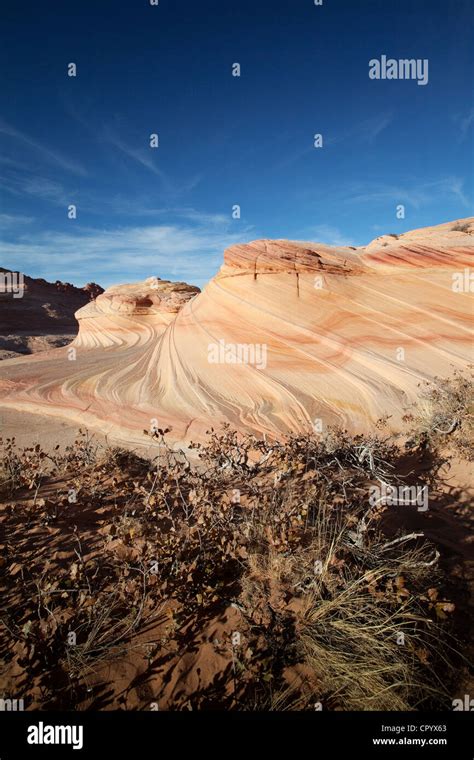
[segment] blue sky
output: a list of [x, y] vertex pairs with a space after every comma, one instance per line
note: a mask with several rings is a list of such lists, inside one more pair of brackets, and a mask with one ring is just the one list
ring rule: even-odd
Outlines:
[[[398, 232], [473, 215], [474, 190], [472, 163], [474, 134], [472, 0], [323, 0], [322, 7], [309, 0], [160, 0], [157, 8], [145, 0], [86, 0], [66, 2], [4, 0], [0, 60], [4, 77], [0, 97], [0, 265], [32, 275], [82, 284], [93, 279], [104, 286], [156, 276], [203, 285], [220, 267], [224, 246], [261, 237], [315, 240], [328, 243], [361, 245], [386, 232]], [[370, 80], [368, 61], [383, 54], [393, 58], [429, 59], [429, 83], [422, 87], [412, 80]], [[323, 134], [323, 148], [313, 148], [313, 134]], [[159, 148], [151, 149], [148, 136], [159, 134]], [[75, 203], [78, 219], [68, 219], [67, 207]], [[67, 77], [67, 65], [77, 64], [77, 77]], [[241, 205], [241, 219], [232, 219], [233, 204]], [[405, 205], [405, 220], [395, 217], [398, 204]], [[231, 76], [234, 62], [241, 64], [241, 77]]]

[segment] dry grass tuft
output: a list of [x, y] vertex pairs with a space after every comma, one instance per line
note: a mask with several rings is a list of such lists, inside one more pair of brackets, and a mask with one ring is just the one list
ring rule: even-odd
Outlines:
[[462, 459], [473, 462], [474, 456], [474, 408], [473, 375], [471, 367], [469, 375], [456, 371], [450, 379], [436, 379], [430, 383], [426, 383], [415, 409], [411, 414], [406, 415], [405, 419], [409, 425], [411, 433], [410, 443], [412, 447], [421, 446], [436, 450], [442, 447], [447, 448]]

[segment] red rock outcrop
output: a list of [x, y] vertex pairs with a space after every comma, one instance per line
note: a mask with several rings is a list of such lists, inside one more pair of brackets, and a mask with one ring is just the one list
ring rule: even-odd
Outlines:
[[[58, 281], [50, 283], [43, 279], [23, 276], [21, 292], [21, 297], [14, 297], [7, 287], [0, 287], [0, 359], [20, 354], [29, 354], [70, 343], [77, 333], [78, 327], [75, 312], [103, 292], [102, 288], [93, 282], [80, 289], [71, 284]], [[6, 269], [0, 267], [0, 279], [2, 286], [6, 286], [5, 274], [11, 275]]]

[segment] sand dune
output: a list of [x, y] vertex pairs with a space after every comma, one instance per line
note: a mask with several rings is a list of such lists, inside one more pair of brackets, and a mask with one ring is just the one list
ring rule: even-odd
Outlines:
[[143, 283], [113, 287], [78, 311], [79, 334], [71, 347], [4, 362], [0, 365], [0, 406], [68, 418], [131, 442], [143, 442], [143, 430], [155, 424], [172, 427], [172, 438], [181, 442], [200, 439], [209, 427], [228, 422], [237, 429], [276, 435], [339, 424], [351, 431], [368, 431], [379, 417], [389, 414], [392, 427], [400, 426], [404, 408], [416, 399], [420, 381], [464, 368], [473, 360], [472, 337], [473, 300], [468, 284], [473, 252], [474, 219], [470, 219], [413, 231], [400, 236], [382, 236], [364, 248], [333, 247], [312, 243], [260, 240], [226, 249], [223, 267], [202, 292], [184, 283], [170, 283], [153, 277]]

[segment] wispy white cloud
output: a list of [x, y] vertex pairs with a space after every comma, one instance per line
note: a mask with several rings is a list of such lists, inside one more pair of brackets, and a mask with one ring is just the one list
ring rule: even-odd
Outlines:
[[470, 129], [474, 123], [474, 106], [470, 111], [465, 114], [459, 114], [453, 117], [458, 126], [459, 132], [459, 137], [460, 141], [465, 140]]
[[464, 207], [471, 208], [472, 204], [464, 190], [464, 182], [461, 178], [452, 176], [433, 181], [420, 183], [412, 182], [406, 185], [393, 185], [378, 183], [359, 183], [349, 187], [345, 200], [350, 203], [369, 202], [373, 203], [391, 201], [402, 204], [406, 203], [418, 209], [433, 202], [445, 199], [458, 199]]
[[65, 206], [72, 202], [71, 198], [72, 194], [67, 194], [61, 183], [39, 176], [26, 175], [18, 173], [11, 173], [7, 176], [0, 176], [3, 190], [15, 196], [32, 196], [40, 200], [50, 202], [59, 205]]
[[164, 181], [165, 181], [165, 173], [155, 164], [154, 157], [156, 154], [156, 150], [127, 144], [117, 133], [108, 127], [104, 132], [105, 139], [112, 145], [119, 149], [121, 152], [147, 169]]
[[155, 149], [150, 147], [141, 139], [133, 144], [123, 139], [116, 130], [109, 126], [97, 134], [100, 139], [101, 135], [105, 141], [116, 148], [128, 158], [132, 160], [158, 177], [161, 181], [164, 189], [169, 195], [176, 196], [190, 192], [198, 185], [202, 178], [199, 174], [194, 175], [182, 181], [178, 182], [173, 179], [163, 170], [159, 167], [158, 163], [160, 152], [159, 148]]
[[461, 178], [453, 177], [446, 180], [445, 188], [448, 193], [451, 193], [459, 199], [464, 206], [468, 208], [472, 208], [472, 204], [466, 194], [464, 190], [464, 182]]
[[161, 154], [160, 149], [154, 149], [149, 146], [149, 135], [135, 131], [133, 136], [129, 130], [126, 140], [123, 135], [123, 120], [117, 115], [112, 122], [97, 124], [91, 116], [92, 105], [90, 103], [87, 110], [78, 107], [77, 102], [65, 98], [64, 106], [69, 116], [80, 124], [83, 131], [87, 132], [98, 144], [109, 146], [117, 150], [130, 161], [147, 170], [159, 178], [166, 193], [170, 196], [178, 196], [192, 191], [202, 180], [202, 174], [195, 174], [181, 181], [177, 181], [168, 175], [159, 164]]
[[222, 214], [213, 213], [213, 214], [202, 212], [192, 208], [178, 208], [176, 209], [167, 209], [162, 212], [167, 214], [170, 213], [200, 224], [205, 225], [203, 224], [214, 226], [225, 225], [229, 225], [229, 217]]
[[0, 266], [13, 267], [28, 274], [33, 269], [46, 278], [71, 280], [80, 283], [95, 280], [104, 285], [120, 282], [136, 281], [154, 275], [202, 284], [215, 274], [222, 262], [224, 249], [245, 237], [255, 237], [251, 228], [236, 227], [234, 232], [227, 224], [221, 227], [162, 225], [131, 227], [109, 230], [77, 228], [69, 233], [45, 232], [34, 234], [24, 233], [14, 242], [1, 241]]
[[14, 229], [21, 225], [30, 224], [34, 221], [34, 217], [16, 214], [5, 214], [1, 213], [0, 216], [0, 228], [3, 229], [13, 228]]
[[220, 213], [210, 213], [201, 211], [191, 207], [169, 206], [161, 207], [149, 207], [149, 198], [136, 198], [130, 199], [119, 197], [113, 197], [104, 201], [113, 213], [133, 217], [152, 217], [158, 220], [164, 216], [168, 221], [175, 219], [184, 220], [201, 225], [219, 226], [223, 227], [232, 224], [231, 216]]
[[[375, 142], [377, 138], [393, 121], [393, 112], [385, 112], [374, 116], [363, 121], [359, 122], [344, 130], [331, 131], [324, 128], [321, 124], [319, 129], [315, 129], [314, 133], [320, 132], [323, 136], [323, 145], [330, 146], [338, 144], [348, 140], [356, 142], [367, 142], [371, 144]], [[281, 169], [294, 164], [305, 157], [316, 151], [313, 144], [313, 133], [305, 135], [301, 135], [299, 139], [302, 147], [298, 150], [294, 151], [275, 164], [275, 168]]]
[[87, 172], [81, 164], [66, 157], [57, 151], [52, 149], [12, 126], [2, 119], [0, 119], [0, 133], [19, 142], [33, 150], [35, 154], [47, 162], [80, 176], [86, 176]]
[[337, 144], [348, 140], [374, 143], [377, 138], [393, 121], [394, 116], [393, 112], [385, 112], [373, 116], [360, 122], [356, 123], [347, 129], [328, 136], [326, 142], [328, 145]]
[[393, 112], [382, 114], [360, 123], [356, 128], [356, 132], [364, 139], [371, 143], [375, 141], [379, 134], [389, 127], [393, 120]]
[[335, 226], [324, 224], [320, 224], [305, 228], [298, 233], [298, 238], [303, 240], [316, 242], [336, 246], [351, 246], [356, 245], [352, 238], [343, 233], [340, 229]]

